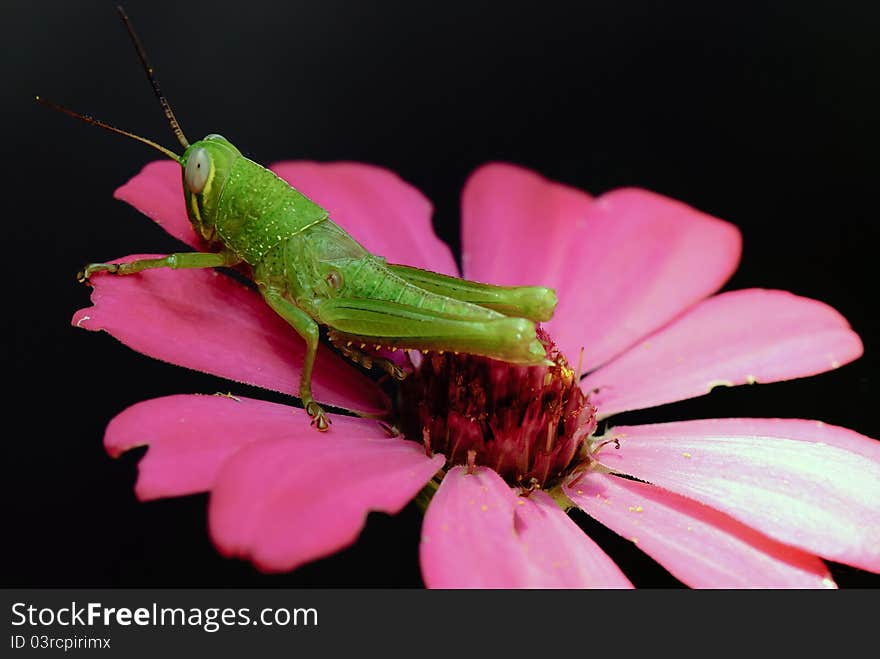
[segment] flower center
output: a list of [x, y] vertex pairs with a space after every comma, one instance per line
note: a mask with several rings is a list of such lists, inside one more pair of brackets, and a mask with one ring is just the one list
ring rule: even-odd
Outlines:
[[519, 366], [474, 355], [442, 353], [428, 353], [400, 386], [398, 400], [401, 430], [409, 438], [423, 442], [430, 453], [441, 453], [448, 457], [448, 465], [482, 465], [492, 468], [510, 484], [530, 489], [553, 486], [588, 456], [587, 438], [596, 430], [596, 409], [581, 390], [576, 375], [545, 331], [539, 329], [538, 334], [552, 366]]

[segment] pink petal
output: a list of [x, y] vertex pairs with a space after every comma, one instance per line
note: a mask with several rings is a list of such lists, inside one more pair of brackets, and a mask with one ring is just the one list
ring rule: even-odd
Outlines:
[[839, 313], [824, 303], [776, 290], [749, 289], [729, 292], [710, 298], [620, 357], [582, 380], [584, 391], [599, 389], [591, 398], [603, 418], [622, 411], [644, 408], [703, 395], [716, 386], [779, 381], [821, 373], [852, 361], [862, 354], [862, 343]]
[[564, 279], [572, 244], [576, 236], [584, 232], [595, 202], [589, 194], [549, 180], [530, 170], [504, 163], [491, 163], [476, 169], [466, 181], [462, 194], [462, 260], [464, 276], [473, 280], [508, 285], [535, 285], [558, 286]]
[[213, 540], [224, 555], [246, 557], [264, 571], [285, 571], [338, 550], [355, 541], [370, 511], [398, 513], [444, 464], [443, 456], [427, 457], [422, 447], [413, 442], [383, 437], [377, 423], [370, 428], [346, 426], [332, 436], [314, 434], [254, 443], [242, 449], [226, 462], [220, 472], [209, 502], [209, 526]]
[[141, 172], [115, 191], [114, 197], [128, 203], [154, 221], [174, 237], [195, 248], [200, 249], [199, 239], [193, 229], [187, 216], [183, 194], [181, 168], [179, 164], [169, 160], [149, 162]]
[[528, 170], [504, 164], [491, 164], [476, 171], [467, 182], [463, 196], [463, 273], [470, 279], [508, 285], [545, 285], [556, 289], [560, 301], [554, 319], [545, 326], [573, 365], [584, 347], [584, 369], [594, 369], [722, 286], [740, 261], [741, 238], [737, 228], [681, 203], [644, 190], [624, 189], [609, 192], [594, 200], [584, 192], [549, 181]]
[[[150, 448], [138, 464], [139, 473], [135, 491], [140, 500], [186, 495], [210, 490], [216, 482], [217, 473], [228, 458], [243, 447], [254, 442], [276, 439], [298, 441], [302, 436], [311, 437], [317, 432], [309, 425], [309, 418], [302, 409], [242, 397], [234, 399], [222, 396], [176, 395], [144, 401], [126, 409], [111, 421], [105, 433], [104, 444], [109, 454], [116, 457], [133, 448], [146, 445]], [[382, 436], [375, 421], [332, 415], [333, 434], [372, 436]]]
[[455, 467], [448, 471], [431, 501], [424, 517], [420, 549], [420, 561], [426, 586], [436, 588], [508, 588], [526, 582], [536, 581], [539, 576], [527, 559], [514, 527], [514, 513], [518, 498], [493, 470], [481, 467], [470, 474], [461, 467]]
[[368, 250], [394, 263], [405, 264], [457, 276], [458, 270], [449, 247], [435, 235], [431, 221], [432, 207], [429, 201], [416, 189], [389, 170], [365, 164], [348, 162], [324, 163], [294, 161], [275, 163], [271, 168], [294, 187], [327, 210], [334, 221], [345, 229]]
[[583, 530], [543, 491], [535, 491], [527, 498], [518, 498], [514, 522], [517, 533], [530, 563], [541, 571], [542, 577], [534, 585], [574, 588], [632, 588], [632, 585], [619, 568]]
[[[167, 362], [297, 396], [305, 342], [250, 289], [215, 270], [179, 270], [157, 269], [127, 276], [96, 275], [91, 281], [94, 288], [91, 299], [94, 306], [76, 311], [72, 321], [74, 325], [94, 331], [104, 330], [135, 350]], [[350, 409], [377, 412], [387, 408], [387, 398], [371, 380], [323, 346], [319, 350], [313, 377], [313, 394], [322, 402]], [[122, 260], [145, 257], [135, 255]]]
[[874, 571], [880, 571], [880, 443], [846, 429], [814, 421], [777, 419], [713, 419], [707, 420], [614, 428], [606, 436], [619, 439], [621, 449], [603, 448], [598, 459], [611, 470], [636, 477], [718, 509], [777, 540], [831, 560]]
[[427, 586], [437, 588], [631, 587], [630, 583], [608, 556], [543, 492], [533, 492], [529, 498], [518, 497], [494, 471], [480, 467], [470, 474], [463, 467], [455, 467], [446, 474], [425, 515], [420, 553], [423, 576]]
[[577, 506], [622, 536], [628, 538], [688, 586], [702, 588], [827, 588], [835, 585], [826, 566], [816, 557], [770, 539], [751, 528], [709, 507], [649, 484], [591, 472], [572, 486], [564, 488], [565, 492]]

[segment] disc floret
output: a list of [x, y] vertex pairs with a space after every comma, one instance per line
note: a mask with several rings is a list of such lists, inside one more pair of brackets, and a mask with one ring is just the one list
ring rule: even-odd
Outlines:
[[446, 353], [428, 353], [401, 386], [399, 396], [402, 429], [407, 437], [422, 441], [429, 452], [447, 455], [447, 465], [477, 465], [490, 467], [512, 485], [528, 489], [551, 487], [583, 462], [588, 453], [586, 441], [596, 429], [596, 409], [579, 387], [578, 376], [544, 330], [538, 329], [538, 338], [544, 346], [550, 366], [521, 366], [473, 355]]

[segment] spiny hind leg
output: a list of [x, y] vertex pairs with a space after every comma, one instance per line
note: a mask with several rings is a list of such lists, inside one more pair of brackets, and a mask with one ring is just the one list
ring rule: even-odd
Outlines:
[[[362, 351], [368, 344], [355, 337], [331, 329], [328, 333], [328, 337], [332, 344], [347, 358], [369, 370], [373, 365], [377, 366], [397, 380], [402, 380], [406, 378], [407, 372], [393, 361], [384, 357], [368, 354]], [[358, 344], [360, 348], [355, 347]]]
[[106, 272], [110, 274], [123, 275], [135, 274], [144, 270], [161, 268], [182, 269], [206, 268], [237, 265], [242, 260], [231, 252], [223, 251], [215, 253], [189, 252], [173, 253], [163, 257], [136, 260], [125, 263], [92, 263], [85, 266], [77, 275], [78, 282], [85, 283], [94, 274], [100, 272]]
[[312, 419], [312, 424], [320, 431], [328, 430], [331, 421], [321, 406], [314, 400], [311, 390], [311, 379], [319, 341], [319, 328], [316, 322], [307, 314], [294, 304], [289, 301], [273, 288], [261, 288], [262, 294], [269, 306], [294, 328], [299, 335], [306, 341], [307, 349], [301, 376], [299, 393], [307, 413]]
[[363, 298], [332, 298], [321, 302], [318, 311], [319, 321], [341, 334], [353, 336], [353, 341], [423, 350], [454, 351], [479, 355], [518, 364], [533, 365], [546, 363], [546, 350], [537, 338], [534, 323], [524, 318], [501, 316], [489, 320], [450, 316], [442, 312], [388, 301]]

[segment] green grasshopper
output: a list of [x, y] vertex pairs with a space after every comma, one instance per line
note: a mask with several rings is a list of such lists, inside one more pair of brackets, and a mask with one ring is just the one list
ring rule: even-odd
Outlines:
[[532, 365], [546, 363], [545, 349], [536, 336], [535, 322], [550, 320], [557, 302], [554, 290], [542, 287], [502, 287], [469, 281], [407, 266], [387, 263], [384, 258], [370, 253], [330, 219], [328, 213], [269, 170], [242, 155], [232, 143], [214, 133], [192, 144], [188, 142], [158, 84], [140, 41], [122, 7], [118, 9], [171, 128], [185, 152], [180, 156], [152, 141], [36, 97], [39, 102], [84, 121], [147, 144], [181, 164], [184, 197], [189, 220], [210, 251], [182, 253], [124, 263], [90, 263], [77, 276], [82, 283], [98, 272], [127, 275], [155, 268], [203, 268], [245, 266], [267, 304], [297, 332], [308, 345], [298, 390], [304, 406], [317, 430], [328, 430], [330, 420], [311, 394], [311, 378], [319, 340], [319, 325], [327, 326], [329, 339], [345, 356], [368, 368], [374, 363], [399, 380], [406, 373], [391, 360], [362, 353], [365, 346], [457, 352], [479, 355], [515, 364]]

